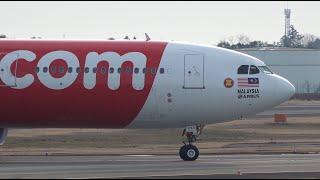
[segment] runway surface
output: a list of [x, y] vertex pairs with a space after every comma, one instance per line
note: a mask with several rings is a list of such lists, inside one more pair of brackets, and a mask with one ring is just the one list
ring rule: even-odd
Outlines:
[[[173, 155], [154, 156], [150, 155], [110, 156], [0, 156], [0, 178], [129, 178], [135, 177], [144, 178], [144, 177], [161, 178], [254, 178], [320, 178], [320, 154], [280, 154], [278, 155], [201, 155], [197, 161], [191, 162], [185, 162], [180, 160], [177, 156]], [[237, 173], [243, 174], [238, 177]]]
[[[276, 155], [201, 155], [197, 161], [191, 162], [184, 162], [176, 155], [158, 155], [160, 156], [149, 155], [107, 156], [10, 156], [0, 156], [0, 178], [97, 178], [188, 178], [241, 178], [239, 179], [253, 178], [320, 178], [320, 154], [280, 154]], [[290, 116], [311, 116], [320, 115], [320, 104], [310, 105], [283, 105], [267, 111], [258, 114], [254, 117], [270, 117], [277, 113], [284, 113]]]

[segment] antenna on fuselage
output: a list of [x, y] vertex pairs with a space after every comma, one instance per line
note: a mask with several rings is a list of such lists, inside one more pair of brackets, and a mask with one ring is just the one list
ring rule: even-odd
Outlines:
[[125, 36], [124, 39], [129, 40], [130, 40], [129, 36]]
[[147, 33], [145, 33], [146, 41], [150, 41], [151, 39]]

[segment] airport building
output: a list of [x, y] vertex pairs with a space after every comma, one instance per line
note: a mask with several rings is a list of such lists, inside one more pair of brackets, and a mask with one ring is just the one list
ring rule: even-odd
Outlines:
[[265, 62], [269, 66], [271, 70], [289, 80], [296, 88], [296, 93], [320, 93], [320, 50], [308, 49], [288, 48], [284, 48], [278, 47], [274, 48], [260, 48], [238, 49], [237, 51], [253, 56]]

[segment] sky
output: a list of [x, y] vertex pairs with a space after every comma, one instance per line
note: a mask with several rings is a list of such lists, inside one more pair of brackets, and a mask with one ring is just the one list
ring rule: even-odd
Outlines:
[[127, 35], [131, 37], [135, 36], [142, 39], [144, 38], [144, 34], [146, 31], [153, 40], [165, 40], [186, 41], [207, 44], [216, 44], [221, 40], [227, 39], [231, 36], [246, 35], [252, 40], [258, 40], [267, 41], [271, 43], [279, 41], [284, 32], [284, 9], [288, 6], [291, 10], [291, 22], [300, 33], [309, 33], [320, 37], [320, 6], [320, 2], [307, 1], [266, 1], [262, 2], [258, 1], [254, 2], [248, 1], [208, 2], [188, 1], [182, 2], [178, 1], [174, 2], [151, 2], [128, 2], [124, 1], [104, 2], [99, 1], [95, 2], [90, 1], [84, 2], [64, 2], [60, 1], [54, 2], [31, 2], [20, 2], [0, 1], [0, 15], [1, 19], [0, 34], [5, 34], [12, 38], [29, 38], [33, 36], [49, 39], [106, 39], [110, 37], [121, 38]]

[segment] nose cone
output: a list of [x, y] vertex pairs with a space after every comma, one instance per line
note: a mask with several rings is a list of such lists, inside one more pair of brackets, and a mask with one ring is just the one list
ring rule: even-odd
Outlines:
[[294, 95], [295, 91], [295, 87], [286, 79], [280, 76], [277, 76], [276, 87], [275, 87], [276, 92], [276, 96], [279, 100], [279, 103], [281, 103], [288, 100], [289, 99]]

